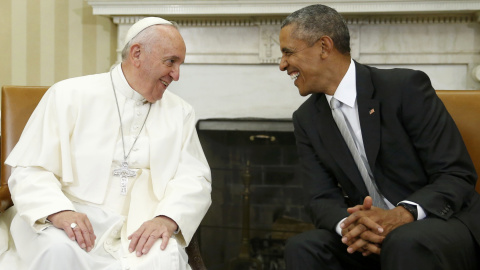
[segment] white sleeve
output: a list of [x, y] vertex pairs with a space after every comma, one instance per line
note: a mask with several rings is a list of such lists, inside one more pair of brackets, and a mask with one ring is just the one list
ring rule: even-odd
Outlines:
[[209, 167], [201, 146], [195, 127], [195, 116], [192, 109], [184, 121], [184, 128], [182, 132], [182, 146], [179, 163], [175, 175], [168, 183], [165, 190], [165, 195], [158, 206], [156, 212], [156, 216], [161, 215], [167, 216], [176, 222], [179, 227], [181, 234], [184, 238], [186, 243], [188, 244], [211, 204], [211, 176]]
[[39, 167], [16, 167], [12, 169], [12, 173], [8, 181], [9, 188], [11, 193], [12, 199], [17, 209], [19, 215], [27, 221], [32, 227], [38, 231], [42, 230], [46, 226], [45, 221], [46, 217], [51, 214], [66, 210], [71, 210], [76, 211], [71, 201], [66, 197], [62, 191], [60, 181], [56, 178], [54, 174]]

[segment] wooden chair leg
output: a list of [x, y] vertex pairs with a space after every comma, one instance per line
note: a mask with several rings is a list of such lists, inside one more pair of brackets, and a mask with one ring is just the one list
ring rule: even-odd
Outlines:
[[186, 252], [188, 256], [189, 260], [188, 262], [192, 270], [205, 270], [207, 269], [205, 265], [201, 256], [198, 237], [198, 230], [197, 230], [194, 235], [190, 243], [186, 248]]

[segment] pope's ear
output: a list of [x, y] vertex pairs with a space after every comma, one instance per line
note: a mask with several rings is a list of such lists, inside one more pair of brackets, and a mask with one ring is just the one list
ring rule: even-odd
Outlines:
[[138, 44], [134, 44], [130, 47], [129, 54], [129, 58], [135, 65], [139, 64], [141, 53], [141, 46]]

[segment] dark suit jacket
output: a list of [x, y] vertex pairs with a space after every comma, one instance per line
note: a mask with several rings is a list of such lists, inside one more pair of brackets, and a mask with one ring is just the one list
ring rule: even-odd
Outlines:
[[[405, 69], [382, 70], [356, 63], [357, 103], [362, 133], [366, 154], [377, 184], [382, 194], [395, 205], [402, 200], [409, 200], [420, 204], [430, 217], [445, 219], [456, 217], [464, 222], [480, 244], [480, 195], [473, 190], [477, 177], [474, 167], [455, 123], [436, 94], [427, 75], [423, 72]], [[299, 108], [293, 116], [297, 144], [303, 175], [305, 189], [308, 194], [307, 210], [317, 228], [334, 230], [337, 223], [349, 214], [345, 211], [348, 206], [343, 197], [345, 193], [353, 205], [362, 204], [364, 197], [369, 194], [345, 142], [333, 119], [330, 108], [324, 94], [313, 94]]]

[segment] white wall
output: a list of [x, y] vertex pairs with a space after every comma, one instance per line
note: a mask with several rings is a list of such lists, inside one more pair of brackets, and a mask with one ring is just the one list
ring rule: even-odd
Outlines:
[[185, 64], [181, 67], [180, 80], [171, 84], [169, 90], [177, 94], [194, 106], [198, 119], [219, 118], [253, 117], [270, 118], [291, 118], [293, 111], [306, 99], [301, 97], [289, 76], [285, 72], [281, 72], [277, 65], [207, 65]]

